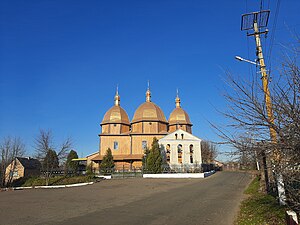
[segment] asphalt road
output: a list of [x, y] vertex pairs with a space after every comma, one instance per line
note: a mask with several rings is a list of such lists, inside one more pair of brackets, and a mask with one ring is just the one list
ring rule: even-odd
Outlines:
[[109, 225], [121, 224], [125, 225], [158, 224], [182, 224], [228, 225], [232, 224], [239, 208], [239, 204], [243, 197], [243, 191], [249, 183], [251, 179], [251, 175], [240, 172], [220, 172], [208, 178], [202, 179], [136, 179], [108, 180], [89, 186], [63, 189], [49, 190], [36, 190], [14, 191], [4, 192], [0, 193], [0, 225], [23, 225], [30, 224], [51, 225], [55, 224], [62, 225], [85, 225], [102, 224]]

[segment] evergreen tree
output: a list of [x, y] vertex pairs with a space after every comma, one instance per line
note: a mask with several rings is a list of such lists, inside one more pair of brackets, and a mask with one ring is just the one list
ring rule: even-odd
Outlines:
[[161, 173], [162, 171], [162, 165], [163, 159], [161, 153], [160, 147], [159, 146], [158, 139], [155, 137], [154, 136], [151, 148], [148, 155], [146, 159], [146, 170], [153, 173]]
[[67, 158], [66, 164], [67, 168], [67, 170], [75, 172], [77, 172], [78, 168], [78, 162], [74, 161], [71, 160], [74, 159], [78, 159], [78, 155], [76, 151], [72, 150], [71, 150], [68, 155]]
[[100, 165], [100, 170], [104, 173], [108, 173], [112, 172], [112, 170], [115, 166], [113, 159], [112, 152], [110, 148], [108, 148], [104, 157], [103, 158], [103, 159]]
[[42, 166], [43, 166], [44, 170], [51, 171], [51, 170], [59, 168], [59, 160], [57, 154], [54, 150], [49, 149], [46, 154], [45, 158], [44, 158]]

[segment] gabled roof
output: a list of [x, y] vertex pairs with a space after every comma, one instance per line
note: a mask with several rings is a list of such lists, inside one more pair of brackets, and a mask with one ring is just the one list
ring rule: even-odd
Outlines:
[[16, 157], [25, 169], [40, 169], [41, 167], [41, 162], [40, 164], [39, 160], [33, 158], [27, 157], [26, 158], [22, 157]]
[[[160, 141], [167, 140], [192, 140], [201, 141], [201, 139], [183, 130], [179, 129], [167, 135], [159, 140]], [[183, 134], [183, 139], [181, 139], [181, 135]], [[177, 134], [177, 139], [176, 138], [175, 134]]]

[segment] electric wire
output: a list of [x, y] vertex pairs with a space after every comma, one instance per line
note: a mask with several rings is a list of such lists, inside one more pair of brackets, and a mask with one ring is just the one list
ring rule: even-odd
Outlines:
[[[247, 56], [249, 60], [250, 58], [250, 46], [249, 42], [250, 42], [249, 40], [249, 36], [246, 36], [247, 40]], [[249, 71], [249, 73], [252, 78], [252, 80], [255, 76], [253, 69], [253, 65], [248, 65]], [[248, 11], [248, 0], [246, 0], [246, 14]]]
[[271, 59], [272, 51], [274, 43], [276, 30], [278, 18], [280, 7], [281, 0], [277, 0], [276, 9], [274, 19], [273, 26], [271, 32], [270, 44], [268, 53], [267, 54], [267, 58], [266, 56], [267, 62], [269, 63], [269, 67], [271, 71]]

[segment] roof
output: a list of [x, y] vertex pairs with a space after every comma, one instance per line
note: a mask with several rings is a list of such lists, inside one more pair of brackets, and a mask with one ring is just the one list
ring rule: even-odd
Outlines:
[[[142, 159], [144, 155], [142, 154], [125, 154], [127, 155], [123, 154], [125, 155], [113, 155], [113, 159], [114, 161], [125, 160], [140, 160]], [[98, 155], [95, 157], [91, 159], [94, 161], [98, 161], [103, 159], [104, 155]]]
[[130, 123], [128, 115], [124, 109], [120, 106], [119, 105], [115, 105], [109, 109], [104, 116], [103, 121], [102, 119], [101, 125], [108, 124], [114, 123], [113, 124], [119, 123], [123, 124], [130, 125]]
[[163, 112], [160, 108], [160, 107], [155, 104], [155, 103], [148, 101], [150, 102], [145, 102], [139, 106], [137, 110], [135, 111], [134, 116], [132, 122], [133, 123], [145, 121], [151, 121], [167, 123], [167, 121]]
[[192, 124], [188, 115], [182, 108], [175, 108], [171, 113], [169, 119], [169, 125], [180, 124], [192, 125]]
[[39, 160], [32, 158], [28, 157], [24, 158], [26, 157], [16, 157], [25, 169], [40, 169], [41, 167], [41, 162], [40, 164]]

